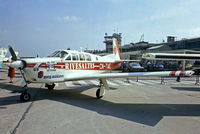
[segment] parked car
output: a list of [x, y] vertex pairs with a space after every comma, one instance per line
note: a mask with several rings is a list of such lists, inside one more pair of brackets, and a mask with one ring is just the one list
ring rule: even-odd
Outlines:
[[156, 71], [164, 71], [164, 65], [162, 64], [156, 64]]
[[164, 65], [162, 64], [153, 64], [149, 65], [149, 67], [147, 69], [147, 71], [164, 71]]
[[192, 70], [193, 69], [193, 65], [188, 63], [188, 64], [185, 65], [185, 70]]
[[200, 74], [200, 61], [195, 61], [193, 65], [192, 66], [193, 70], [195, 73], [193, 74], [198, 75]]
[[144, 67], [143, 67], [138, 63], [130, 63], [129, 66], [129, 71], [132, 72], [144, 72], [145, 71]]

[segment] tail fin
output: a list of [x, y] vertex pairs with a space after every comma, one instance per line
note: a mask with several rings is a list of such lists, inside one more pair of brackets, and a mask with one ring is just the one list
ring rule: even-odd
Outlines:
[[121, 55], [119, 47], [118, 42], [116, 38], [113, 38], [113, 53], [115, 57], [116, 60], [121, 60]]

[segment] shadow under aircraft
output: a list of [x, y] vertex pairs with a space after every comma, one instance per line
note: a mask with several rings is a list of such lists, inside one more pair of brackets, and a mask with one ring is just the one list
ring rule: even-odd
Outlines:
[[199, 92], [200, 91], [200, 87], [171, 87], [172, 89], [184, 91], [194, 91]]
[[[33, 103], [37, 101], [43, 100], [47, 99], [53, 101], [57, 101], [65, 104], [74, 106], [96, 112], [102, 115], [107, 115], [138, 123], [147, 125], [151, 126], [155, 126], [163, 117], [168, 116], [200, 116], [200, 104], [151, 104], [129, 103], [116, 103], [110, 102], [106, 100], [100, 100], [88, 95], [82, 94], [83, 91], [88, 90], [94, 87], [95, 86], [86, 86], [82, 87], [75, 87], [67, 89], [51, 90], [46, 90], [42, 88], [30, 88], [33, 95], [32, 102]], [[19, 95], [15, 95], [8, 97], [1, 97], [0, 100], [0, 108], [5, 109], [7, 105], [19, 104], [20, 103], [19, 99], [20, 93]], [[5, 90], [9, 90], [12, 93], [22, 92], [24, 90], [21, 87], [7, 84], [4, 84], [0, 83], [0, 88]]]

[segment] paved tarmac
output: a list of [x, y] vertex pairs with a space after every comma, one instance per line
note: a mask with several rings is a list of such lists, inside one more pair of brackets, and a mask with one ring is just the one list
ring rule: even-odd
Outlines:
[[195, 77], [187, 78], [181, 78], [181, 82], [177, 83], [174, 78], [166, 78], [164, 86], [160, 84], [160, 77], [151, 77], [139, 78], [139, 82], [136, 82], [136, 78], [130, 79], [129, 83], [124, 82], [126, 79], [113, 79], [108, 81], [111, 88], [111, 90], [107, 90], [105, 96], [100, 100], [95, 98], [98, 81], [85, 81], [69, 82], [56, 84], [55, 90], [52, 91], [45, 89], [43, 84], [30, 84], [29, 93], [31, 93], [32, 97], [30, 102], [22, 103], [19, 99], [19, 95], [24, 90], [20, 86], [22, 79], [19, 73], [17, 74], [13, 84], [8, 83], [7, 70], [0, 70], [0, 134], [61, 134], [65, 133], [70, 134], [108, 134], [133, 134], [131, 133], [140, 134], [200, 134], [200, 87], [195, 85]]

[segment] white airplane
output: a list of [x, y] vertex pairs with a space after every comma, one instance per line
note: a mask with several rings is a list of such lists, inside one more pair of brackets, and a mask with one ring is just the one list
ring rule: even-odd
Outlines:
[[[48, 89], [52, 89], [55, 87], [55, 83], [63, 82], [68, 81], [82, 80], [86, 80], [99, 79], [99, 87], [96, 92], [96, 98], [102, 98], [105, 93], [105, 89], [109, 89], [107, 82], [107, 79], [112, 78], [122, 78], [142, 76], [191, 76], [193, 73], [193, 71], [176, 71], [154, 72], [150, 72], [128, 73], [104, 73], [119, 67], [123, 61], [121, 58], [119, 47], [116, 39], [113, 37], [113, 54], [105, 56], [100, 56], [88, 53], [69, 50], [65, 50], [57, 51], [51, 55], [47, 57], [41, 58], [29, 58], [17, 60], [16, 56], [11, 46], [9, 50], [12, 56], [12, 59], [16, 61], [7, 65], [13, 67], [20, 70], [24, 80], [26, 84], [25, 87], [30, 83], [45, 83]], [[31, 95], [27, 91], [26, 87], [24, 91], [20, 96], [21, 101], [30, 101]]]
[[199, 61], [200, 59], [200, 54], [179, 54], [163, 53], [145, 53], [147, 54], [144, 54], [143, 53], [142, 58], [149, 59], [164, 60], [186, 60], [195, 61]]

